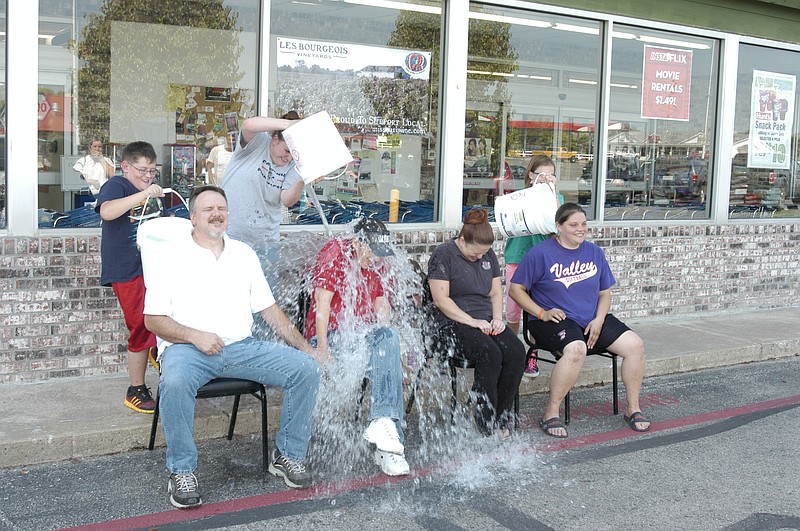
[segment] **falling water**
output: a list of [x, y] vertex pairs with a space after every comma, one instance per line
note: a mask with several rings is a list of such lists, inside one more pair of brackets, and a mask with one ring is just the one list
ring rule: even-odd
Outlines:
[[[432, 353], [422, 329], [431, 324], [421, 305], [423, 289], [422, 278], [403, 249], [395, 248], [395, 256], [375, 259], [382, 273], [386, 294], [392, 306], [391, 326], [399, 333], [404, 371], [404, 409], [413, 391], [415, 395], [413, 410], [404, 418], [404, 431], [406, 435], [406, 457], [411, 467], [434, 467], [447, 462], [446, 472], [453, 484], [468, 488], [488, 482], [491, 475], [487, 468], [509, 466], [520, 459], [534, 458], [528, 445], [517, 439], [501, 444], [496, 438], [480, 436], [472, 423], [468, 407], [463, 404], [467, 385], [466, 371], [459, 370], [459, 402], [455, 415], [451, 413], [451, 392], [449, 370], [441, 358], [445, 353]], [[336, 359], [327, 369], [318, 395], [313, 436], [309, 456], [316, 483], [333, 483], [362, 475], [378, 474], [380, 470], [372, 461], [373, 448], [362, 438], [368, 423], [371, 387], [367, 383], [362, 405], [359, 400], [370, 357], [367, 336], [372, 329], [358, 322], [353, 314], [345, 311], [339, 318], [339, 339], [332, 353]], [[277, 303], [295, 323], [302, 323], [309, 299], [308, 288], [311, 284], [311, 270], [318, 252], [331, 238], [306, 232], [292, 234], [281, 242], [279, 280], [273, 290]], [[353, 307], [354, 281], [342, 287], [344, 307]], [[354, 266], [348, 277], [354, 279], [358, 265]]]

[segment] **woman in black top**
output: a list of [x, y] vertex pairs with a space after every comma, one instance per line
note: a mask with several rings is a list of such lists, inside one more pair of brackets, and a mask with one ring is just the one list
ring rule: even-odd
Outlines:
[[497, 428], [503, 436], [508, 436], [513, 425], [513, 406], [525, 365], [525, 348], [515, 333], [506, 328], [503, 318], [503, 293], [499, 263], [493, 250], [494, 234], [485, 209], [473, 209], [465, 214], [463, 227], [457, 237], [437, 247], [429, 260], [428, 280], [435, 308], [434, 315], [440, 330], [437, 343], [441, 347], [452, 349], [452, 354], [475, 363], [475, 377], [473, 391], [477, 397], [476, 424], [481, 433], [488, 436]]

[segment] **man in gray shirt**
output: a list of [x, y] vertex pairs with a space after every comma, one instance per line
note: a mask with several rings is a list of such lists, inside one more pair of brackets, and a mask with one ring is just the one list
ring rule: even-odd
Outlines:
[[295, 111], [290, 111], [279, 119], [261, 116], [249, 118], [243, 122], [235, 150], [220, 185], [225, 190], [228, 200], [230, 216], [229, 235], [248, 244], [263, 256], [265, 251], [275, 255], [267, 261], [273, 264], [277, 257], [276, 246], [280, 236], [281, 206], [291, 207], [298, 201], [302, 194], [304, 184], [296, 170], [292, 156], [281, 132], [300, 118]]

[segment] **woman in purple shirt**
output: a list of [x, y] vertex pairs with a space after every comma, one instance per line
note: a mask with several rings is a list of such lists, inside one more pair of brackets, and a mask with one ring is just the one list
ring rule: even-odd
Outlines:
[[529, 326], [538, 346], [549, 351], [559, 351], [563, 353], [551, 374], [549, 400], [540, 426], [547, 435], [562, 438], [568, 435], [559, 414], [561, 402], [576, 382], [589, 348], [605, 349], [623, 358], [621, 373], [627, 396], [626, 422], [634, 431], [646, 431], [650, 429], [650, 421], [642, 414], [639, 404], [639, 396], [644, 370], [644, 347], [642, 339], [609, 312], [611, 304], [611, 288], [615, 281], [603, 251], [596, 245], [585, 240], [588, 229], [585, 211], [576, 203], [564, 203], [556, 213], [557, 235], [533, 247], [524, 257], [512, 279], [510, 294], [530, 316]]

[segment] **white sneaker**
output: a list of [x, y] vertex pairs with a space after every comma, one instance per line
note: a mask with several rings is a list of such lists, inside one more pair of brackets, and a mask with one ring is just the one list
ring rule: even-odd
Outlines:
[[374, 462], [379, 465], [383, 473], [392, 476], [408, 475], [410, 472], [410, 468], [403, 455], [382, 451], [378, 449], [374, 454]]
[[376, 445], [377, 449], [382, 451], [400, 455], [404, 454], [404, 446], [400, 441], [394, 421], [387, 417], [382, 417], [372, 421], [364, 433], [364, 439], [371, 443]]

